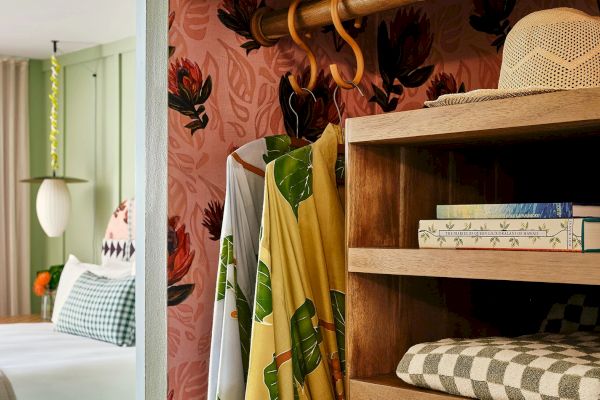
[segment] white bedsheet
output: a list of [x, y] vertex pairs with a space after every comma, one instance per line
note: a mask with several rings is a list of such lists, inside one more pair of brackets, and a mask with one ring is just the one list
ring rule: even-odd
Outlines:
[[9, 380], [18, 400], [135, 400], [135, 348], [126, 348], [90, 339], [55, 332], [52, 323], [0, 324], [0, 369]]

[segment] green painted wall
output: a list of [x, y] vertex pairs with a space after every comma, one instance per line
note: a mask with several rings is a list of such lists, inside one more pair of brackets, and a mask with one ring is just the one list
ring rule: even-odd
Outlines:
[[[109, 217], [121, 199], [134, 196], [135, 78], [135, 38], [130, 38], [106, 45], [102, 45], [61, 56], [59, 110], [60, 174], [86, 179], [87, 183], [70, 185], [72, 204], [70, 220], [65, 234], [59, 238], [48, 238], [43, 232], [36, 217], [35, 200], [39, 184], [33, 187], [31, 193], [31, 267], [33, 280], [38, 270], [46, 268], [50, 265], [64, 263], [69, 254], [73, 254], [83, 261], [96, 263], [100, 262], [100, 246]], [[30, 123], [30, 166], [32, 176], [49, 174], [48, 116], [50, 105], [48, 98], [49, 88], [50, 65], [48, 60], [31, 60], [29, 69]], [[38, 298], [32, 298], [33, 313], [39, 310]]]

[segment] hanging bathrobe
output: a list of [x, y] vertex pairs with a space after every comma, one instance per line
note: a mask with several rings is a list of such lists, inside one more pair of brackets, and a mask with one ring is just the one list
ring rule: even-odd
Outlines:
[[293, 151], [269, 164], [266, 169], [264, 204], [260, 245], [256, 294], [254, 306], [249, 375], [246, 396], [246, 400], [286, 400], [303, 399], [324, 400], [344, 398], [343, 372], [344, 368], [345, 305], [344, 210], [336, 185], [337, 144], [341, 139], [340, 127], [329, 125], [319, 140], [310, 146]]
[[247, 375], [252, 311], [256, 276], [260, 226], [263, 206], [264, 182], [264, 171], [266, 164], [291, 150], [290, 137], [286, 135], [277, 135], [256, 140], [243, 146], [231, 154], [227, 160], [227, 181], [223, 220], [214, 312], [209, 373], [209, 400], [243, 400]]

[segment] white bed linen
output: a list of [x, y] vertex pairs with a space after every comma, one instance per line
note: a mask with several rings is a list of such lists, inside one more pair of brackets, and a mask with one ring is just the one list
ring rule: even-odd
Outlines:
[[55, 332], [52, 323], [0, 324], [0, 369], [9, 380], [17, 400], [135, 400], [135, 348], [119, 347], [115, 345], [86, 338]]

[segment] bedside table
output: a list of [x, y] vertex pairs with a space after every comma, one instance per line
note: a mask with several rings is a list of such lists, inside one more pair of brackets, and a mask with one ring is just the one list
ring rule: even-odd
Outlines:
[[31, 315], [24, 315], [5, 317], [0, 317], [0, 324], [6, 324], [27, 323], [32, 323], [51, 322], [49, 321], [44, 321], [39, 314], [35, 314]]

